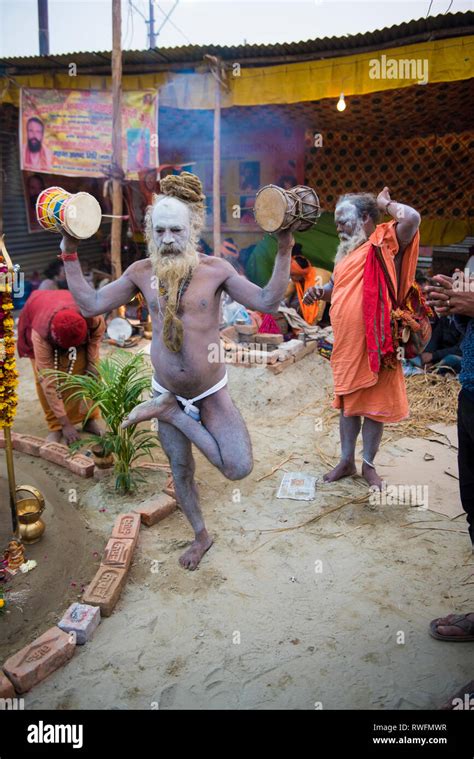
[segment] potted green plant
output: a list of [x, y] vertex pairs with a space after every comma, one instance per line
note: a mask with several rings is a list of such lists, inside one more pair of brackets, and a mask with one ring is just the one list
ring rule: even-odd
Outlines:
[[100, 447], [104, 458], [113, 455], [116, 490], [122, 494], [127, 494], [135, 489], [139, 481], [144, 481], [144, 477], [131, 465], [144, 454], [152, 458], [151, 451], [157, 444], [157, 438], [147, 430], [138, 429], [136, 424], [122, 430], [121, 424], [123, 420], [142, 400], [143, 392], [150, 389], [151, 377], [145, 366], [144, 357], [141, 353], [131, 355], [125, 351], [117, 350], [108, 356], [99, 360], [96, 366], [97, 374], [70, 375], [66, 372], [56, 371], [49, 371], [61, 385], [61, 389], [73, 391], [69, 397], [73, 401], [80, 398], [89, 406], [84, 425], [95, 408], [99, 408], [107, 429], [102, 436], [90, 434], [86, 440], [77, 441], [70, 446], [72, 450], [77, 450], [85, 444]]

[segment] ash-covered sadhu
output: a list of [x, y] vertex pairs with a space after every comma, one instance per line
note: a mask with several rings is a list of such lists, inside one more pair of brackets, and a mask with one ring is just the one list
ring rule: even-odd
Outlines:
[[194, 477], [193, 443], [229, 479], [237, 480], [247, 476], [252, 468], [251, 442], [245, 425], [229, 394], [225, 366], [218, 358], [220, 309], [221, 294], [226, 291], [234, 300], [252, 309], [267, 313], [276, 311], [284, 295], [289, 279], [291, 252], [294, 242], [291, 231], [278, 233], [279, 246], [271, 279], [263, 289], [241, 277], [227, 261], [216, 257], [201, 255], [196, 251], [203, 220], [204, 198], [199, 178], [184, 171], [180, 176], [167, 176], [161, 183], [161, 192], [147, 211], [146, 230], [149, 258], [132, 264], [119, 279], [95, 292], [84, 279], [76, 251], [78, 241], [64, 234], [61, 246], [68, 284], [84, 316], [90, 316], [112, 310], [127, 302], [140, 290], [146, 300], [153, 324], [151, 359], [154, 371], [153, 384], [154, 398], [138, 406], [124, 422], [124, 427], [154, 418], [159, 419], [159, 438], [171, 464], [177, 498], [195, 533], [195, 540], [180, 558], [182, 567], [194, 570], [213, 542], [205, 526]]
[[[355, 447], [362, 419], [363, 459], [362, 474], [371, 486], [380, 487], [381, 481], [375, 470], [374, 461], [383, 433], [383, 424], [398, 422], [408, 417], [409, 411], [401, 360], [396, 352], [391, 333], [391, 305], [386, 278], [388, 274], [399, 303], [403, 303], [414, 281], [419, 247], [419, 213], [409, 206], [392, 200], [387, 187], [376, 197], [367, 193], [343, 195], [338, 201], [335, 211], [336, 228], [340, 239], [332, 280], [323, 288], [310, 288], [305, 295], [305, 300], [310, 303], [320, 298], [331, 303], [330, 317], [334, 332], [334, 346], [331, 358], [335, 394], [334, 407], [340, 409], [341, 462], [324, 478], [332, 482], [344, 476], [355, 474]], [[381, 210], [393, 217], [388, 223], [378, 223]]]

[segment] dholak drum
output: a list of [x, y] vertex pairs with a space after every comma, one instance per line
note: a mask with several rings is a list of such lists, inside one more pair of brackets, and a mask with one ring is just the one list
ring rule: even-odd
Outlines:
[[274, 232], [288, 229], [302, 231], [307, 230], [316, 223], [320, 215], [320, 206], [318, 197], [313, 189], [305, 186], [299, 186], [286, 190], [274, 185], [267, 185], [259, 190], [256, 196], [254, 214], [256, 221], [263, 230], [269, 232]]
[[59, 232], [63, 230], [77, 239], [87, 239], [97, 232], [101, 222], [102, 214], [99, 202], [90, 193], [82, 192], [72, 194], [57, 186], [44, 189], [37, 198], [36, 207], [36, 213], [39, 224], [46, 230]]

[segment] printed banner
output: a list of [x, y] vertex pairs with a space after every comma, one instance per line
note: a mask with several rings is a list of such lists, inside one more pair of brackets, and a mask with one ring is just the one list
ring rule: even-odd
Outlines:
[[[22, 170], [68, 176], [104, 177], [110, 168], [112, 157], [112, 92], [90, 90], [21, 89], [20, 145]], [[122, 166], [127, 178], [138, 179], [138, 171], [158, 167], [158, 138], [157, 133], [158, 95], [156, 90], [143, 91], [127, 91], [122, 93]]]

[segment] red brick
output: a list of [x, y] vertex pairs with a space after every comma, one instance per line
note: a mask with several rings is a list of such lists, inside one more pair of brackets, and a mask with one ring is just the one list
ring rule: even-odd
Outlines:
[[153, 471], [165, 471], [169, 473], [170, 469], [169, 465], [156, 462], [144, 461], [146, 462], [141, 462], [136, 465], [137, 467]]
[[27, 454], [35, 456], [40, 456], [40, 449], [45, 443], [44, 439], [36, 436], [16, 434], [13, 443], [13, 448], [18, 451]]
[[140, 513], [142, 523], [147, 526], [151, 526], [162, 520], [172, 513], [176, 509], [177, 504], [175, 499], [163, 493], [155, 499], [149, 500], [138, 506], [135, 510], [139, 515]]
[[55, 626], [7, 660], [3, 666], [3, 670], [13, 684], [18, 693], [25, 693], [71, 659], [75, 651], [76, 645], [76, 638], [75, 633], [66, 633]]
[[[0, 431], [0, 449], [4, 449], [5, 447], [5, 441], [3, 429], [1, 430]], [[11, 433], [12, 446], [14, 449], [15, 445], [15, 442], [17, 437], [19, 437], [18, 433], [12, 432]]]
[[93, 459], [82, 454], [75, 454], [67, 460], [66, 464], [70, 471], [74, 474], [84, 478], [93, 477], [95, 465]]
[[[123, 568], [101, 565], [95, 576], [83, 595], [83, 603], [100, 607], [101, 615], [106, 617], [111, 615], [119, 598], [126, 581], [127, 570]], [[139, 525], [138, 514], [137, 517]]]
[[133, 556], [133, 550], [134, 548], [133, 541], [127, 538], [116, 538], [112, 537], [109, 540], [105, 548], [103, 559], [101, 563], [104, 566], [110, 566], [121, 567], [128, 570]]
[[63, 467], [68, 467], [68, 463], [67, 460], [70, 455], [68, 447], [62, 444], [54, 442], [44, 443], [40, 449], [40, 456], [44, 459]]
[[133, 540], [133, 546], [134, 548], [138, 539], [140, 527], [140, 516], [136, 513], [133, 512], [119, 515], [116, 520], [110, 537], [119, 538], [127, 538]]
[[164, 493], [172, 498], [177, 501], [175, 486], [173, 475], [170, 473], [168, 477], [168, 479], [164, 488], [163, 489]]
[[0, 671], [0, 698], [15, 698], [15, 690], [13, 685], [10, 680], [6, 677], [7, 676]]

